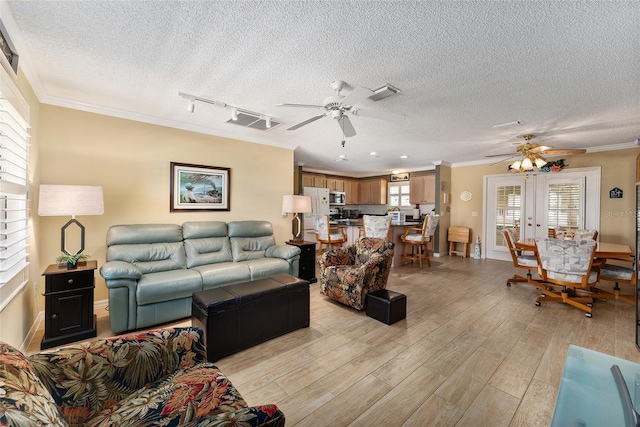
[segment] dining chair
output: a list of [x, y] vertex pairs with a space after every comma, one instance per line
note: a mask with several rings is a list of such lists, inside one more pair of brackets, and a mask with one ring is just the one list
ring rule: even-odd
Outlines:
[[515, 243], [519, 238], [519, 229], [509, 228], [504, 230], [503, 231], [504, 239], [510, 252], [513, 263], [515, 267], [527, 270], [526, 277], [516, 274], [511, 278], [507, 279], [507, 286], [511, 286], [512, 283], [522, 282], [529, 283], [532, 279], [532, 271], [538, 269], [538, 262], [536, 254], [524, 254], [521, 250], [517, 249]]
[[[436, 214], [432, 215], [427, 215], [421, 227], [410, 227], [406, 229], [401, 239], [404, 244], [404, 251], [401, 265], [405, 265], [405, 261], [418, 261], [420, 270], [422, 267], [422, 260], [425, 260], [428, 266], [430, 266], [430, 261], [428, 244], [431, 242], [434, 234], [439, 222], [439, 215]], [[411, 248], [411, 253], [408, 252]]]
[[311, 214], [316, 241], [319, 242], [317, 254], [322, 254], [325, 244], [329, 250], [332, 246], [340, 247], [347, 241], [347, 237], [343, 227], [331, 226], [329, 215]]
[[[631, 284], [635, 286], [636, 284], [637, 263], [634, 255], [626, 258], [617, 258], [605, 259], [599, 269], [600, 279], [610, 281], [615, 283], [613, 290], [613, 295], [614, 299], [623, 301], [627, 303], [635, 305], [636, 303], [635, 289], [632, 294], [620, 294], [620, 290], [619, 283]], [[607, 293], [603, 289], [598, 289], [601, 293]]]
[[556, 238], [560, 239], [564, 238], [565, 239], [572, 239], [577, 241], [582, 240], [597, 240], [598, 234], [598, 230], [584, 229], [571, 229], [567, 230], [561, 230], [556, 232]]
[[388, 239], [391, 227], [391, 222], [392, 218], [390, 215], [382, 216], [363, 215], [363, 235], [364, 237]]
[[598, 291], [595, 287], [599, 279], [598, 270], [592, 268], [596, 246], [595, 240], [577, 240], [536, 238], [536, 251], [541, 279], [537, 281], [530, 280], [529, 282], [540, 289], [542, 294], [536, 299], [536, 305], [540, 306], [542, 302], [558, 302], [565, 303], [584, 311], [586, 317], [591, 318], [594, 299], [607, 299], [606, 295]]

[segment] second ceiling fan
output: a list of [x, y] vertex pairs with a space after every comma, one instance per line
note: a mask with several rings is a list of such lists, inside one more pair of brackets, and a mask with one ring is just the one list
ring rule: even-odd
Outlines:
[[518, 162], [514, 163], [512, 166], [513, 169], [519, 169], [524, 168], [525, 170], [534, 167], [534, 166], [540, 168], [548, 162], [542, 155], [562, 155], [581, 154], [586, 153], [586, 149], [555, 149], [549, 146], [545, 146], [530, 142], [534, 135], [530, 134], [523, 135], [525, 143], [520, 145], [516, 148], [516, 153], [492, 155], [488, 155], [485, 157], [501, 157], [508, 156], [507, 158], [501, 161], [507, 160], [520, 155], [523, 158]]
[[339, 125], [344, 137], [351, 137], [357, 134], [347, 114], [355, 116], [361, 116], [392, 121], [401, 121], [405, 119], [404, 115], [393, 113], [367, 109], [355, 108], [356, 105], [375, 94], [372, 90], [364, 87], [358, 87], [344, 96], [340, 94], [345, 85], [344, 81], [337, 80], [332, 83], [332, 87], [336, 91], [336, 95], [325, 98], [322, 105], [298, 104], [285, 103], [276, 105], [279, 107], [293, 107], [323, 110], [321, 114], [316, 115], [290, 127], [286, 130], [295, 130], [308, 124], [327, 116], [331, 117], [337, 121]]

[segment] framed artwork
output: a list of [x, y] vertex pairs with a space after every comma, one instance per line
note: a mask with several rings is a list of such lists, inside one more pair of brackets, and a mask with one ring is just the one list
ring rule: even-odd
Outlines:
[[230, 211], [230, 168], [170, 162], [170, 211]]

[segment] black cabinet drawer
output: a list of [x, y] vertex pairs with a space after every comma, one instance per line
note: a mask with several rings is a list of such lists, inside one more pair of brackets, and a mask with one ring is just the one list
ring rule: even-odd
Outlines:
[[315, 244], [311, 245], [302, 245], [298, 246], [301, 250], [301, 256], [307, 254], [314, 254], [315, 252]]
[[84, 270], [86, 271], [68, 272], [64, 274], [55, 274], [48, 277], [46, 291], [47, 293], [68, 291], [90, 286], [93, 286], [94, 274], [93, 270]]

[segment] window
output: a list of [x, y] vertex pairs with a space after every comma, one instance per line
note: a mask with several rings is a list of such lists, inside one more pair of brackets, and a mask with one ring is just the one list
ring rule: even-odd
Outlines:
[[560, 184], [551, 183], [548, 187], [548, 226], [551, 228], [561, 229], [566, 228], [580, 228], [582, 223], [582, 187], [581, 183], [558, 183]]
[[391, 208], [395, 207], [402, 208], [411, 208], [413, 205], [409, 202], [410, 194], [410, 186], [409, 182], [403, 182], [401, 183], [389, 183], [388, 188], [388, 206]]
[[29, 278], [28, 264], [30, 228], [29, 221], [29, 201], [28, 197], [29, 181], [29, 146], [28, 141], [29, 135], [28, 112], [28, 105], [3, 69], [0, 78], [0, 312], [28, 282]]

